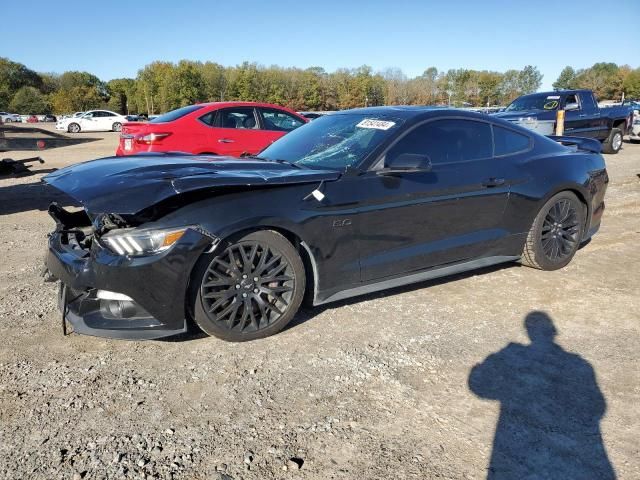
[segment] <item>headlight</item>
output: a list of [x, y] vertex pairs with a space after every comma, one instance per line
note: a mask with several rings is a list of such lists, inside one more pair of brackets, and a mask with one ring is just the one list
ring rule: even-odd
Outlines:
[[112, 251], [120, 255], [124, 255], [137, 256], [155, 254], [168, 249], [181, 238], [189, 227], [184, 227], [179, 229], [152, 230], [138, 229], [130, 229], [114, 230], [102, 236], [102, 242]]

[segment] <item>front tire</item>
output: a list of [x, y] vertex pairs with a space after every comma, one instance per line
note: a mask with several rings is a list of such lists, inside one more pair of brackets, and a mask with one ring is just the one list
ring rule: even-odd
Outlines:
[[617, 128], [613, 128], [607, 138], [603, 143], [603, 153], [608, 154], [617, 154], [620, 150], [622, 146], [623, 142], [623, 133], [621, 129]]
[[118, 122], [115, 122], [112, 126], [112, 131], [116, 132], [120, 132], [122, 128], [122, 124]]
[[68, 127], [68, 132], [71, 133], [79, 133], [81, 130], [81, 128], [79, 124], [75, 123], [71, 123]]
[[584, 229], [586, 208], [573, 192], [565, 191], [557, 194], [547, 201], [538, 213], [528, 234], [524, 248], [521, 261], [524, 265], [543, 270], [556, 270], [564, 267], [570, 262], [578, 249], [582, 239]]
[[202, 257], [195, 269], [192, 282], [194, 291], [192, 295], [194, 320], [205, 333], [229, 341], [248, 341], [273, 335], [283, 329], [295, 316], [303, 299], [305, 288], [305, 272], [302, 260], [293, 245], [279, 233], [263, 230], [250, 233], [231, 240], [213, 253]]

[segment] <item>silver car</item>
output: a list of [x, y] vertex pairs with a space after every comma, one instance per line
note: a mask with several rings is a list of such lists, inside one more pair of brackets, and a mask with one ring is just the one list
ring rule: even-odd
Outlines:
[[6, 112], [0, 112], [0, 117], [3, 123], [7, 123], [18, 122], [18, 124], [21, 120], [20, 115]]

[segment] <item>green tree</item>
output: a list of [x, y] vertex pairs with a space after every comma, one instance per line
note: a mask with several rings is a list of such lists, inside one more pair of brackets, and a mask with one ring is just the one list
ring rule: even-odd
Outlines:
[[636, 99], [640, 99], [640, 68], [630, 71], [626, 76], [623, 83], [623, 86], [625, 94], [628, 98]]
[[34, 71], [29, 69], [24, 65], [20, 63], [14, 62], [4, 57], [0, 57], [0, 109], [4, 110], [8, 109], [11, 100], [17, 91], [26, 86], [40, 88], [42, 84], [42, 78]]
[[623, 81], [623, 77], [619, 67], [614, 63], [599, 62], [589, 68], [579, 71], [576, 78], [575, 83], [577, 88], [592, 89], [598, 99], [619, 99], [622, 93]]
[[407, 77], [401, 69], [397, 68], [389, 68], [381, 73], [385, 83], [385, 98], [384, 103], [387, 105], [405, 105], [410, 103], [410, 95], [409, 82]]
[[235, 74], [230, 89], [230, 97], [236, 100], [247, 101], [258, 101], [259, 99], [260, 84], [259, 79], [260, 75], [256, 63], [245, 62], [235, 68]]
[[174, 67], [172, 63], [156, 61], [139, 70], [136, 82], [136, 94], [139, 104], [144, 106], [144, 111], [148, 114], [153, 114], [167, 111], [169, 101], [167, 93], [166, 83], [170, 76]]
[[123, 78], [119, 79], [113, 79], [106, 83], [106, 87], [109, 98], [107, 105], [110, 110], [120, 113], [127, 114], [132, 111], [138, 112], [137, 108], [130, 109], [135, 106], [129, 104], [134, 102], [133, 99], [135, 95], [135, 80], [128, 78]]
[[478, 77], [479, 92], [479, 102], [478, 106], [492, 106], [500, 103], [500, 94], [499, 89], [502, 78], [502, 73], [487, 71], [481, 71]]
[[41, 92], [45, 94], [49, 94], [53, 93], [59, 89], [60, 85], [59, 80], [60, 76], [54, 73], [38, 73], [42, 81], [41, 85], [39, 88]]
[[173, 104], [167, 110], [184, 106], [204, 101], [206, 98], [206, 91], [204, 79], [201, 72], [202, 63], [184, 60], [181, 60], [172, 72], [170, 79], [171, 83], [172, 99]]
[[542, 82], [543, 76], [535, 66], [528, 65], [519, 73], [518, 80], [518, 87], [521, 94], [528, 94], [536, 92], [540, 87]]
[[28, 115], [49, 113], [50, 109], [45, 97], [36, 87], [24, 86], [16, 92], [8, 108], [13, 111]]
[[305, 70], [302, 74], [302, 82], [300, 91], [301, 101], [301, 108], [308, 110], [317, 110], [322, 108], [324, 100], [323, 90], [322, 86], [323, 78], [327, 75], [321, 67], [313, 67]]
[[225, 67], [213, 62], [205, 62], [201, 68], [201, 73], [204, 84], [205, 94], [207, 101], [221, 101], [225, 100], [228, 86], [225, 74]]
[[561, 72], [558, 78], [552, 85], [555, 90], [561, 90], [574, 88], [574, 83], [576, 79], [576, 73], [574, 69], [570, 66], [566, 66]]

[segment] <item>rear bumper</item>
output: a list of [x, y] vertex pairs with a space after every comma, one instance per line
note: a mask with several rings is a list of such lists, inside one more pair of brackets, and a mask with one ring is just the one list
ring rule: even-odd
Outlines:
[[186, 331], [186, 318], [187, 292], [190, 276], [193, 266], [201, 254], [212, 242], [211, 237], [190, 229], [170, 250], [157, 255], [135, 258], [116, 256], [94, 241], [90, 251], [74, 249], [64, 244], [62, 234], [56, 232], [50, 235], [46, 261], [46, 267], [53, 276], [61, 281], [59, 306], [66, 320], [71, 323], [77, 333], [106, 337], [134, 339], [150, 339], [170, 336]]

